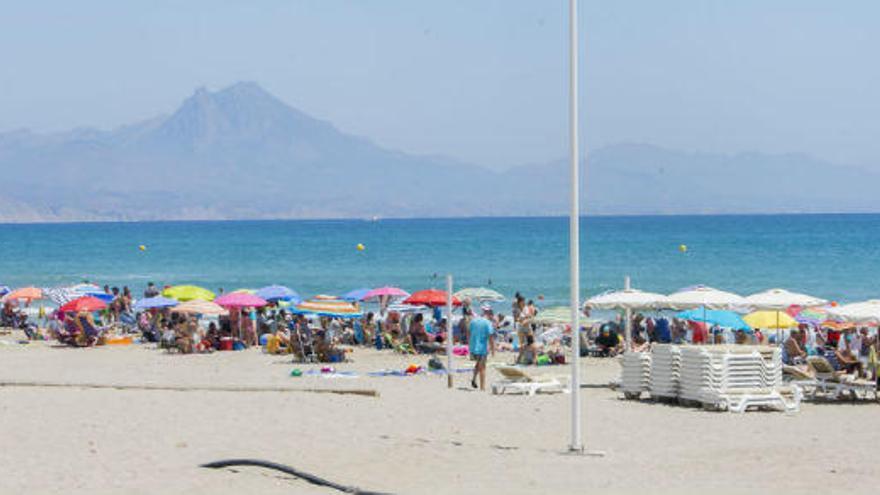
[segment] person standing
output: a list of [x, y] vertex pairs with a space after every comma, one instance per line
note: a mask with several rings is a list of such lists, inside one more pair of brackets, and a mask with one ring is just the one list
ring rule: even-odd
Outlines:
[[148, 282], [147, 288], [145, 289], [144, 294], [144, 298], [151, 298], [159, 296], [159, 292], [154, 283], [152, 282]]
[[488, 307], [484, 307], [481, 317], [476, 318], [471, 321], [469, 327], [469, 351], [472, 358], [475, 362], [471, 384], [473, 388], [477, 389], [477, 384], [476, 380], [479, 375], [479, 386], [480, 390], [485, 390], [485, 381], [487, 357], [490, 351], [494, 357], [494, 328], [491, 321], [493, 314], [492, 309]]

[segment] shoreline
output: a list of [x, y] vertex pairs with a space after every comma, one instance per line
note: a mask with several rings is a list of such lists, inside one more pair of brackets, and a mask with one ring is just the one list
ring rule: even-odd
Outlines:
[[[424, 221], [507, 220], [531, 220], [552, 219], [567, 220], [568, 216], [560, 214], [558, 215], [546, 215], [476, 216], [403, 217], [383, 216], [377, 219], [366, 217], [308, 217], [286, 218], [227, 218], [163, 219], [123, 220], [125, 219], [89, 220], [80, 219], [35, 221], [0, 221], [0, 226], [104, 225], [111, 224], [181, 224], [250, 223], [346, 223], [363, 222], [368, 223]], [[582, 211], [579, 217], [582, 221], [588, 219], [603, 219], [700, 218], [718, 217], [723, 218], [784, 217], [860, 217], [880, 216], [880, 211], [858, 212], [827, 212], [791, 211], [782, 210], [778, 211], [744, 212], [724, 212], [649, 214], [592, 214]]]

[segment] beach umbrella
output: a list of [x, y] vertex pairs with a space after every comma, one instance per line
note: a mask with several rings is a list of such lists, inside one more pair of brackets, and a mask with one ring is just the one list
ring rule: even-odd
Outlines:
[[622, 290], [603, 293], [588, 299], [583, 306], [593, 309], [610, 310], [628, 309], [632, 310], [649, 309], [657, 309], [667, 306], [667, 297], [663, 295], [634, 289], [626, 289]]
[[666, 300], [666, 307], [679, 310], [697, 308], [701, 308], [704, 313], [711, 309], [720, 310], [731, 309], [745, 307], [746, 303], [744, 298], [734, 293], [723, 291], [707, 286], [698, 285], [693, 287], [686, 288], [679, 291], [668, 296]]
[[[564, 324], [571, 324], [571, 311], [570, 307], [562, 306], [554, 306], [556, 307], [543, 308], [539, 310], [537, 315], [532, 320], [533, 323], [545, 325]], [[579, 322], [586, 327], [600, 322], [600, 320], [581, 317]]]
[[372, 289], [366, 288], [352, 290], [342, 295], [340, 299], [347, 301], [362, 301], [366, 299], [367, 294], [369, 294]]
[[822, 307], [800, 308], [795, 308], [797, 311], [792, 311], [788, 310], [787, 313], [800, 323], [804, 323], [808, 324], [817, 325], [830, 319], [831, 317], [829, 311], [832, 306], [820, 306]]
[[241, 292], [239, 293], [230, 293], [216, 298], [214, 302], [218, 305], [229, 308], [258, 307], [266, 306], [267, 301], [255, 295]]
[[224, 316], [229, 314], [228, 310], [213, 302], [198, 299], [194, 299], [181, 303], [177, 306], [171, 309], [172, 312], [188, 314], [197, 314], [215, 316]]
[[72, 291], [66, 287], [55, 287], [53, 288], [46, 288], [43, 290], [44, 296], [56, 304], [61, 305], [82, 296]]
[[702, 307], [708, 309], [732, 309], [744, 307], [748, 305], [743, 297], [733, 293], [720, 290], [705, 286], [700, 285], [681, 290], [668, 296], [665, 303], [668, 308], [682, 310]]
[[702, 322], [711, 325], [715, 325], [725, 328], [750, 330], [750, 325], [740, 315], [732, 311], [726, 310], [705, 310], [702, 308], [697, 308], [677, 313], [674, 317], [683, 320]]
[[750, 313], [743, 318], [744, 321], [754, 328], [781, 329], [795, 327], [799, 324], [796, 320], [784, 311], [775, 311], [761, 310]]
[[475, 288], [464, 288], [454, 293], [453, 295], [460, 300], [470, 299], [475, 301], [484, 302], [503, 302], [505, 299], [503, 295], [496, 291], [488, 288], [477, 287]]
[[362, 316], [362, 313], [356, 305], [347, 301], [337, 300], [321, 300], [313, 299], [291, 307], [291, 311], [298, 314], [313, 314], [323, 316], [345, 318], [357, 318]]
[[[425, 289], [427, 290], [417, 291], [404, 300], [403, 304], [432, 306], [445, 306], [447, 301], [447, 291], [436, 289]], [[453, 296], [452, 303], [455, 306], [460, 306], [462, 303], [457, 297]]]
[[386, 286], [386, 287], [375, 288], [365, 294], [363, 300], [371, 300], [381, 298], [405, 298], [411, 295], [409, 293], [399, 288]]
[[42, 299], [44, 296], [42, 289], [34, 287], [27, 287], [23, 288], [17, 289], [5, 295], [3, 299], [10, 300], [27, 300], [29, 301], [37, 299]]
[[76, 284], [68, 287], [68, 289], [75, 293], [82, 295], [88, 295], [104, 293], [103, 289], [97, 285], [88, 283], [82, 283], [80, 284]]
[[538, 324], [546, 324], [550, 325], [555, 324], [569, 324], [571, 321], [571, 311], [570, 307], [560, 306], [541, 309], [538, 313], [531, 321]]
[[404, 313], [417, 313], [426, 309], [425, 306], [412, 305], [400, 304], [390, 304], [386, 309], [387, 313], [395, 312], [403, 314]]
[[204, 288], [192, 285], [179, 285], [164, 289], [161, 295], [165, 297], [172, 298], [182, 302], [198, 299], [207, 301], [211, 301], [215, 299], [215, 294], [209, 290]]
[[60, 307], [59, 310], [63, 312], [82, 312], [80, 311], [92, 312], [102, 310], [106, 308], [107, 304], [99, 299], [89, 296], [83, 296], [68, 302]]
[[756, 309], [771, 310], [783, 310], [792, 306], [808, 307], [821, 306], [827, 304], [827, 300], [808, 295], [791, 292], [784, 289], [776, 288], [747, 296], [745, 299], [748, 305]]
[[834, 318], [853, 323], [868, 324], [875, 324], [880, 323], [880, 300], [875, 299], [857, 303], [854, 303], [832, 308], [828, 311]]
[[297, 292], [287, 287], [279, 285], [271, 285], [257, 290], [255, 295], [267, 301], [273, 302], [280, 301], [286, 301], [299, 302], [302, 300]]
[[101, 300], [107, 303], [112, 302], [114, 296], [106, 292], [100, 287], [94, 284], [86, 283], [82, 283], [65, 288], [73, 297], [69, 300], [80, 297], [87, 296], [93, 297]]
[[134, 306], [134, 310], [138, 311], [142, 311], [147, 309], [162, 308], [177, 306], [179, 303], [177, 300], [160, 296], [141, 299], [135, 302]]
[[587, 300], [584, 304], [585, 308], [611, 310], [623, 310], [625, 320], [625, 341], [627, 350], [631, 349], [632, 337], [632, 310], [655, 309], [665, 306], [667, 297], [663, 295], [645, 292], [630, 287], [630, 279], [627, 275], [624, 280], [624, 290], [612, 291], [597, 295]]
[[319, 294], [312, 297], [312, 300], [323, 301], [337, 301], [341, 300], [339, 296], [333, 295], [323, 294]]
[[90, 293], [86, 295], [101, 300], [106, 303], [109, 303], [113, 301], [115, 297], [112, 293], [98, 292], [94, 293]]
[[241, 293], [252, 294], [256, 294], [256, 289], [240, 288], [229, 292], [232, 293]]
[[839, 322], [831, 320], [821, 322], [820, 327], [824, 328], [828, 328], [837, 331], [843, 331], [855, 328], [855, 324], [851, 322]]
[[10, 288], [9, 287], [4, 285], [0, 285], [0, 296], [3, 296], [9, 293], [10, 292]]

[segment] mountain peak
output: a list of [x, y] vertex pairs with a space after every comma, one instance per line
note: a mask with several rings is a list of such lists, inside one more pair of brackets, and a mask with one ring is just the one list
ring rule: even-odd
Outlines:
[[171, 144], [175, 147], [193, 150], [203, 149], [222, 142], [260, 142], [272, 136], [277, 139], [290, 139], [303, 129], [320, 122], [287, 105], [254, 82], [245, 81], [214, 91], [201, 86], [158, 128], [154, 137]]

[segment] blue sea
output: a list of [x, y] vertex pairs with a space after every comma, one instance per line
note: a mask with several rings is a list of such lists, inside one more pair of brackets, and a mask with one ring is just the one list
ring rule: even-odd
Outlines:
[[[306, 296], [321, 293], [338, 294], [355, 288], [394, 285], [410, 290], [444, 286], [444, 275], [451, 272], [457, 287], [490, 286], [507, 295], [519, 290], [532, 299], [543, 295], [545, 305], [566, 304], [568, 291], [568, 220], [564, 218], [475, 218], [468, 219], [176, 222], [0, 225], [0, 284], [12, 286], [57, 286], [89, 281], [103, 285], [130, 286], [138, 295], [149, 280], [160, 285], [190, 283], [213, 289], [255, 288], [275, 283], [288, 285]], [[622, 286], [625, 275], [631, 276], [634, 287], [666, 293], [698, 283], [745, 294], [777, 286], [840, 301], [854, 301], [880, 297], [880, 215], [769, 215], [761, 216], [591, 217], [582, 218], [582, 285], [583, 297]]]

